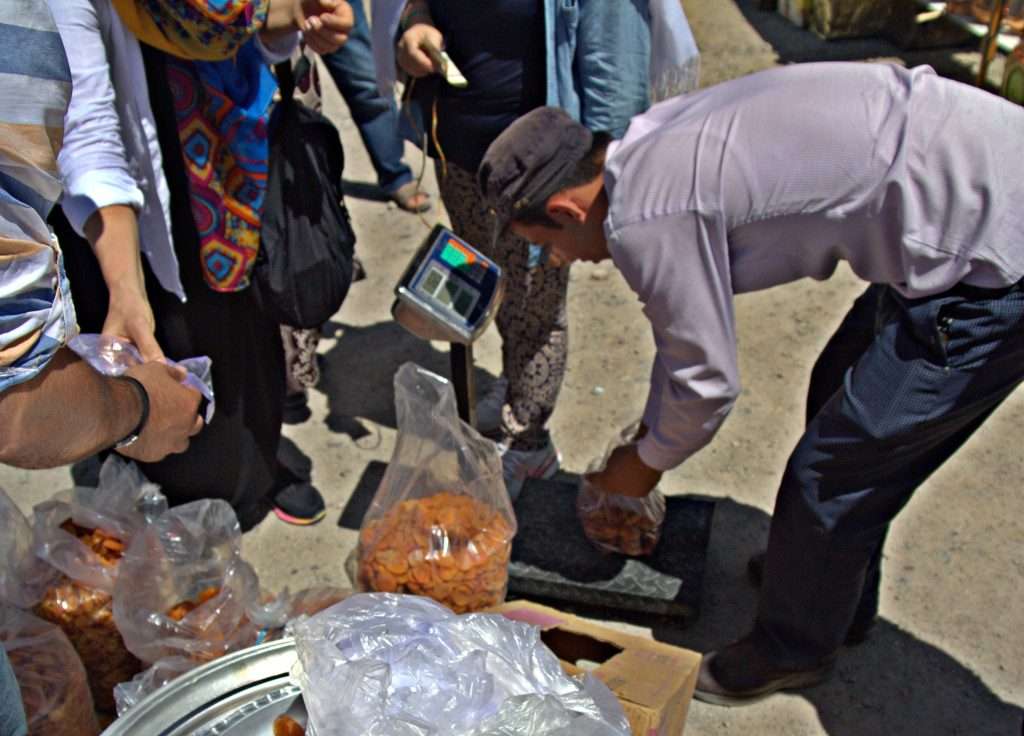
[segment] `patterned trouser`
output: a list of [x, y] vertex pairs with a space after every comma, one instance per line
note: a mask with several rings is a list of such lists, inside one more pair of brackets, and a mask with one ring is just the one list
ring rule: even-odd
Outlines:
[[510, 384], [502, 412], [502, 439], [514, 450], [539, 450], [549, 440], [546, 424], [552, 413], [565, 373], [568, 339], [566, 304], [569, 269], [548, 267], [528, 268], [528, 242], [508, 232], [492, 246], [493, 222], [477, 192], [474, 175], [448, 161], [446, 177], [442, 176], [440, 163], [435, 165], [441, 195], [455, 232], [497, 262], [505, 272], [506, 292], [495, 321], [502, 340], [503, 372]]

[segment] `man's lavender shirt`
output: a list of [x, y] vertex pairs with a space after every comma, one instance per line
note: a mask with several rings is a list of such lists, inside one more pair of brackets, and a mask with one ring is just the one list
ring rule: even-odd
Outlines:
[[604, 176], [610, 209], [604, 225], [613, 261], [642, 302], [658, 347], [644, 419], [650, 431], [639, 447], [643, 462], [660, 470], [675, 467], [711, 440], [740, 392], [732, 294], [763, 289], [805, 277], [826, 280], [842, 259], [865, 281], [888, 284], [910, 298], [939, 294], [960, 283], [993, 289], [1014, 284], [1024, 276], [1024, 110], [978, 89], [940, 78], [927, 66], [909, 70], [884, 64], [824, 63], [795, 65], [766, 71], [661, 103], [633, 119], [625, 137], [610, 147]]

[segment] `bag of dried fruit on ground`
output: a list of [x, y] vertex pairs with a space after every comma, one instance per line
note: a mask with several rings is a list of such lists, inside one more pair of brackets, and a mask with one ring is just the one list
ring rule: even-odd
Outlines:
[[459, 419], [453, 389], [447, 380], [408, 362], [399, 369], [394, 379], [398, 434], [392, 459], [361, 526], [358, 548], [357, 583], [361, 590], [426, 595], [460, 613], [482, 609], [503, 602], [507, 587], [507, 569], [516, 522], [505, 487], [498, 447]]
[[125, 550], [114, 592], [114, 618], [129, 650], [148, 665], [166, 657], [181, 656], [200, 664], [236, 650], [256, 643], [268, 617], [255, 572], [241, 557], [241, 531], [235, 513], [227, 502], [217, 499], [206, 499], [178, 506], [164, 513], [135, 537]]
[[94, 736], [99, 733], [99, 727], [93, 707], [93, 703], [82, 662], [61, 629], [28, 613], [0, 603], [0, 643], [5, 649], [18, 683], [28, 723], [28, 736]]
[[19, 684], [29, 726], [29, 736], [93, 736], [99, 732], [83, 667], [77, 654], [59, 629], [20, 609], [29, 608], [37, 602], [46, 588], [56, 577], [56, 572], [33, 554], [33, 534], [28, 521], [11, 499], [0, 488], [0, 645], [5, 649]]
[[112, 596], [124, 548], [149, 522], [167, 508], [167, 503], [158, 486], [148, 482], [134, 464], [112, 454], [101, 467], [98, 487], [77, 487], [36, 506], [34, 512], [35, 552], [61, 574], [59, 579], [47, 588], [33, 610], [37, 615], [62, 629], [82, 659], [98, 711], [112, 714], [115, 710], [113, 691], [114, 685], [129, 679], [143, 668], [139, 660], [128, 651], [114, 622]]

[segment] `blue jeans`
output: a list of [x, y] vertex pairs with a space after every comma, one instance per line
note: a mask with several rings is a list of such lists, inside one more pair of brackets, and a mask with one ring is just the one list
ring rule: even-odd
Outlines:
[[754, 635], [756, 642], [780, 668], [812, 668], [829, 659], [840, 647], [852, 621], [877, 604], [881, 549], [891, 522], [922, 482], [959, 448], [1024, 378], [1024, 289], [1018, 286], [998, 291], [959, 286], [941, 295], [911, 300], [884, 286], [872, 286], [857, 302], [816, 363], [808, 400], [808, 425], [789, 460], [775, 501]]
[[354, 26], [346, 43], [335, 52], [322, 56], [335, 83], [349, 108], [377, 174], [379, 186], [390, 194], [414, 178], [410, 169], [403, 161], [404, 145], [399, 130], [399, 112], [394, 101], [381, 95], [377, 87], [369, 28], [362, 0], [351, 0], [354, 17]]

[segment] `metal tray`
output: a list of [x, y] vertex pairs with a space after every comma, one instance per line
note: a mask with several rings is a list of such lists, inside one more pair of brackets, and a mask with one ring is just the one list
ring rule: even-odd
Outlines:
[[288, 638], [246, 649], [218, 659], [181, 676], [149, 696], [103, 732], [103, 736], [271, 736], [273, 720], [299, 701], [292, 714], [298, 709], [304, 718], [300, 690], [290, 673], [297, 660], [293, 639]]

